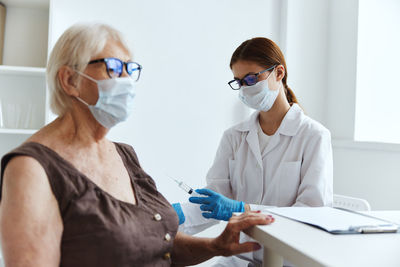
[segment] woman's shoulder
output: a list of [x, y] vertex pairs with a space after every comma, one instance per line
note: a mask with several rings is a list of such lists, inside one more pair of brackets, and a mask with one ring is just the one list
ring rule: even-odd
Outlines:
[[[46, 181], [46, 174], [43, 167], [39, 162], [39, 161], [32, 157], [28, 154], [20, 153], [15, 153], [15, 157], [10, 157], [5, 163], [4, 156], [2, 162], [2, 169], [1, 178], [3, 179], [6, 173], [8, 173], [8, 176], [12, 177], [18, 180], [20, 176], [23, 177], [25, 182], [33, 181], [38, 182], [38, 180], [34, 180], [38, 178], [38, 177], [44, 181]], [[8, 153], [12, 155], [12, 152]], [[17, 151], [19, 150], [14, 150]]]
[[123, 161], [129, 164], [132, 168], [136, 170], [140, 170], [142, 169], [137, 155], [134, 149], [131, 145], [124, 143], [118, 142], [114, 142], [114, 143], [117, 148], [117, 149], [122, 157]]
[[300, 131], [302, 132], [306, 132], [310, 134], [312, 134], [325, 135], [330, 136], [330, 131], [321, 123], [305, 114], [303, 114], [302, 117], [302, 122], [300, 127]]
[[130, 153], [134, 153], [136, 154], [132, 146], [128, 144], [120, 142], [113, 142], [115, 145], [116, 146], [121, 149]]
[[[5, 178], [10, 179], [14, 182], [17, 181], [21, 181], [21, 190], [27, 190], [33, 183], [37, 186], [43, 186], [48, 187], [49, 183], [47, 179], [45, 166], [46, 166], [47, 159], [43, 158], [43, 148], [39, 143], [28, 142], [21, 145], [3, 156], [1, 161], [1, 165], [0, 188], [3, 187], [3, 182]], [[0, 191], [0, 198], [2, 197]]]
[[133, 157], [134, 159], [134, 160], [138, 161], [138, 158], [136, 153], [134, 149], [131, 145], [124, 143], [118, 142], [114, 142], [115, 145], [125, 156], [129, 157]]
[[[30, 166], [34, 161], [38, 167], [39, 166], [46, 171], [47, 174], [54, 174], [54, 162], [59, 162], [59, 158], [58, 154], [51, 149], [45, 145], [37, 142], [27, 141], [4, 155], [1, 160], [1, 176], [3, 176], [5, 168], [11, 161], [18, 162], [22, 169], [26, 166]], [[12, 165], [15, 166], [15, 163]]]
[[329, 134], [329, 130], [319, 122], [306, 115], [302, 107], [297, 104], [293, 104], [288, 111], [285, 116], [278, 131], [283, 134], [291, 136], [297, 136], [305, 134], [309, 135], [318, 134]]
[[[21, 156], [22, 157], [26, 158], [27, 157], [34, 159], [37, 161], [41, 161], [42, 158], [46, 157], [46, 156], [48, 148], [45, 146], [37, 142], [27, 141], [26, 141], [3, 156], [2, 161], [2, 170], [5, 166], [12, 158]], [[52, 158], [52, 156], [51, 155], [47, 155], [47, 157]]]
[[240, 143], [245, 138], [246, 138], [248, 131], [244, 131], [238, 130], [237, 126], [238, 127], [240, 127], [241, 123], [238, 124], [233, 126], [232, 126], [224, 131], [222, 137], [221, 142], [224, 143], [228, 143], [231, 145], [229, 146], [234, 146]]
[[301, 140], [302, 143], [307, 143], [309, 144], [314, 143], [318, 143], [331, 144], [331, 134], [329, 130], [322, 124], [316, 120], [304, 114], [302, 116], [302, 120], [298, 131], [296, 135], [298, 140]]
[[229, 136], [242, 136], [244, 132], [245, 133], [249, 132], [252, 128], [256, 128], [258, 122], [258, 118], [259, 112], [255, 111], [248, 117], [240, 122], [235, 124], [224, 131], [224, 135]]

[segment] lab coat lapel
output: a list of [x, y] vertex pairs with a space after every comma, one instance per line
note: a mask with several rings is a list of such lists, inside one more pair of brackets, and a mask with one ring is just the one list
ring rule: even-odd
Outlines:
[[251, 128], [246, 138], [246, 140], [250, 149], [252, 152], [258, 163], [261, 168], [262, 166], [262, 160], [259, 143], [258, 136], [257, 132], [256, 127], [251, 127]]

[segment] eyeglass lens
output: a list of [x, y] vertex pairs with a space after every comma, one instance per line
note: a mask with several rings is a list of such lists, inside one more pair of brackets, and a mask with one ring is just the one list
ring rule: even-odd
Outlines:
[[133, 80], [137, 81], [139, 79], [141, 70], [140, 67], [140, 65], [134, 62], [130, 62], [126, 63], [126, 69], [128, 74], [130, 75]]
[[107, 69], [108, 73], [112, 78], [121, 76], [123, 71], [123, 67], [126, 63], [126, 70], [133, 80], [138, 80], [140, 75], [140, 65], [134, 62], [129, 62], [125, 63], [118, 59], [114, 58], [110, 58], [106, 60]]
[[240, 89], [242, 85], [245, 85], [250, 86], [256, 84], [258, 80], [257, 77], [258, 76], [254, 74], [250, 74], [246, 76], [241, 80], [237, 79], [231, 81], [229, 84], [230, 85], [232, 89], [236, 90]]
[[120, 60], [114, 59], [107, 59], [106, 62], [108, 74], [113, 78], [116, 77], [120, 77], [122, 73], [123, 65], [123, 64]]
[[243, 78], [243, 80], [247, 86], [250, 86], [256, 84], [258, 79], [257, 80], [257, 76], [253, 74], [251, 74], [247, 75], [247, 76]]

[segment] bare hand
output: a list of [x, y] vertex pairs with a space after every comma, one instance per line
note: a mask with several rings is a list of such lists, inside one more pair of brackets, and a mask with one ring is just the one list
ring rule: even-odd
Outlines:
[[259, 211], [251, 211], [242, 214], [239, 216], [232, 216], [229, 221], [225, 229], [220, 236], [213, 240], [214, 245], [216, 250], [218, 251], [218, 255], [229, 256], [242, 253], [249, 252], [260, 249], [261, 247], [257, 242], [251, 242], [239, 243], [240, 232], [255, 225], [265, 225], [274, 222], [274, 218], [270, 215], [261, 214]]

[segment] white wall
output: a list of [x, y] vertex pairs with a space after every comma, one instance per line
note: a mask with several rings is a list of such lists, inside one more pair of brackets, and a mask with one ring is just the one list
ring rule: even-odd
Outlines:
[[324, 124], [326, 123], [326, 105], [325, 101], [327, 93], [327, 78], [328, 74], [327, 69], [328, 24], [329, 1], [301, 0], [303, 1], [287, 1], [286, 30], [286, 53], [285, 53], [288, 71], [288, 84], [297, 96], [300, 104], [308, 115]]
[[400, 181], [399, 177], [400, 169], [400, 148], [396, 145], [354, 142], [355, 108], [356, 100], [357, 68], [358, 28], [358, 8], [359, 2], [355, 0], [332, 0], [328, 1], [307, 0], [303, 1], [288, 1], [287, 32], [287, 58], [289, 73], [288, 85], [293, 87], [308, 115], [320, 121], [331, 131], [333, 140], [334, 168], [334, 193], [364, 198], [370, 202], [372, 209], [378, 210], [387, 209], [400, 209]]
[[365, 146], [358, 146], [344, 142], [337, 142], [334, 151], [335, 176], [334, 189], [337, 193], [359, 197], [367, 199], [370, 203], [373, 210], [389, 210], [400, 209], [400, 195], [399, 197], [400, 183], [399, 179], [400, 169], [399, 165], [400, 159], [400, 151], [391, 151], [387, 149], [366, 148]]
[[250, 3], [238, 0], [208, 1], [188, 1], [184, 0], [164, 1], [128, 1], [116, 0], [112, 2], [92, 0], [85, 1], [71, 0], [58, 0], [51, 3], [51, 18], [50, 41], [51, 47], [63, 31], [75, 22], [95, 20], [108, 23], [118, 28], [130, 39], [136, 60], [144, 66], [143, 75], [139, 83], [135, 109], [131, 118], [111, 131], [109, 138], [129, 143], [133, 145], [145, 170], [155, 179], [160, 190], [171, 202], [186, 200], [186, 195], [165, 177], [165, 172], [185, 180], [194, 187], [205, 186], [205, 175], [212, 162], [220, 138], [224, 130], [235, 123], [244, 119], [250, 112], [238, 101], [237, 92], [231, 91], [226, 82], [233, 78], [229, 68], [230, 57], [234, 50], [242, 41], [255, 36], [265, 36], [279, 41], [279, 1], [270, 1], [256, 0]]
[[355, 110], [355, 97], [357, 65], [357, 37], [358, 15], [358, 0], [331, 0], [329, 8], [328, 61], [327, 60], [328, 72], [327, 86], [328, 92], [324, 101], [327, 111], [327, 127], [331, 130], [333, 138], [338, 139], [342, 139], [353, 140], [354, 136]]

